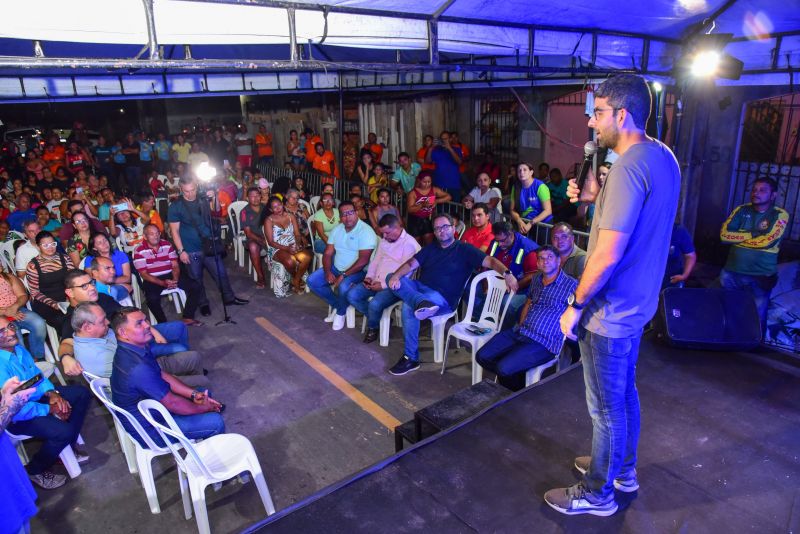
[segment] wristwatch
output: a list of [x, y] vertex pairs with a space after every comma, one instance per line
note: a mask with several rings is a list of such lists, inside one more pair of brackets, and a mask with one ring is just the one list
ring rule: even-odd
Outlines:
[[580, 311], [581, 310], [585, 307], [585, 304], [579, 304], [576, 298], [575, 293], [573, 293], [568, 296], [567, 303], [569, 306], [575, 309]]
[[513, 275], [513, 273], [509, 270], [507, 268], [503, 274], [504, 277], [508, 275]]

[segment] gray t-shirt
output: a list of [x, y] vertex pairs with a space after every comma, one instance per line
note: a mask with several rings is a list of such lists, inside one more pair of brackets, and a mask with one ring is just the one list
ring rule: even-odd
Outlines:
[[631, 146], [613, 165], [596, 201], [596, 209], [589, 240], [587, 265], [591, 263], [600, 228], [630, 234], [626, 250], [608, 281], [588, 304], [581, 322], [587, 330], [606, 337], [621, 338], [637, 335], [652, 317], [656, 309], [662, 277], [653, 273], [664, 273], [679, 196], [681, 181], [679, 166], [674, 155], [667, 146], [660, 142], [653, 140]]

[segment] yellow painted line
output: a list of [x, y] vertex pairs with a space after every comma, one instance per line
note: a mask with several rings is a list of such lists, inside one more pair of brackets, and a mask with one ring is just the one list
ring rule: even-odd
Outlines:
[[265, 318], [258, 316], [255, 320], [260, 326], [284, 345], [293, 353], [302, 360], [334, 386], [380, 423], [391, 431], [402, 423], [364, 394], [307, 350], [287, 335]]

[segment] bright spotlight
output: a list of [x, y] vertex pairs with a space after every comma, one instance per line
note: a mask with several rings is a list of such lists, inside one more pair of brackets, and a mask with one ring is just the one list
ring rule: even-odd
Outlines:
[[663, 89], [663, 88], [662, 84], [658, 82], [654, 82], [652, 85], [653, 91], [657, 93], [660, 93]]
[[691, 65], [691, 73], [696, 77], [710, 77], [716, 74], [720, 63], [721, 57], [719, 52], [711, 50], [698, 52], [694, 58]]
[[208, 182], [215, 178], [216, 174], [216, 169], [207, 162], [201, 162], [198, 166], [195, 172], [198, 179], [203, 182]]

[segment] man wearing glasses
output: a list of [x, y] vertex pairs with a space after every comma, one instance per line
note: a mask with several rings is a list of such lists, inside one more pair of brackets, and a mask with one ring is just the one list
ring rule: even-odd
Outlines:
[[[66, 320], [61, 331], [61, 343], [59, 347], [59, 357], [67, 374], [73, 376], [80, 375], [83, 369], [74, 356], [75, 351], [73, 337], [75, 333], [73, 322], [73, 315], [77, 306], [82, 303], [96, 303], [104, 312], [107, 317], [111, 317], [123, 307], [106, 293], [99, 293], [91, 276], [83, 270], [73, 269], [68, 272], [65, 278], [65, 292], [70, 304], [66, 312]], [[189, 351], [188, 328], [180, 321], [173, 321], [151, 326], [152, 333], [151, 349], [156, 357], [169, 355], [180, 352]]]
[[[466, 284], [473, 272], [480, 267], [494, 270], [503, 275], [508, 288], [512, 291], [518, 290], [517, 278], [500, 262], [471, 245], [455, 239], [453, 218], [447, 214], [439, 214], [433, 220], [433, 228], [436, 240], [423, 248], [388, 277], [387, 284], [403, 302], [404, 356], [388, 371], [395, 376], [403, 375], [419, 369], [419, 326], [421, 321], [437, 315], [448, 314], [455, 309]], [[411, 280], [407, 275], [418, 269], [420, 273], [417, 280]]]
[[651, 107], [651, 95], [644, 78], [632, 75], [620, 75], [607, 80], [594, 92], [596, 107], [587, 126], [594, 128], [599, 146], [614, 150], [619, 156], [602, 187], [591, 176], [580, 192], [573, 180], [567, 190], [571, 201], [595, 202], [595, 212], [588, 248], [588, 256], [578, 287], [568, 300], [569, 305], [560, 320], [562, 334], [578, 340], [582, 359], [588, 409], [593, 421], [592, 455], [575, 458], [574, 466], [584, 476], [576, 485], [547, 491], [544, 496], [545, 502], [554, 509], [567, 515], [586, 514], [609, 516], [617, 511], [614, 490], [629, 493], [637, 490], [636, 461], [640, 423], [638, 395], [635, 383], [636, 362], [643, 328], [654, 315], [666, 262], [681, 183], [680, 170], [674, 155], [663, 143], [646, 135], [645, 128]]
[[349, 201], [343, 201], [339, 207], [340, 224], [331, 230], [323, 256], [323, 267], [310, 275], [306, 283], [310, 290], [330, 305], [335, 310], [332, 318], [333, 330], [341, 330], [345, 324], [346, 311], [349, 304], [347, 293], [355, 286], [361, 283], [366, 275], [365, 268], [368, 264], [373, 251], [377, 245], [378, 239], [372, 228], [358, 218], [354, 205]]

